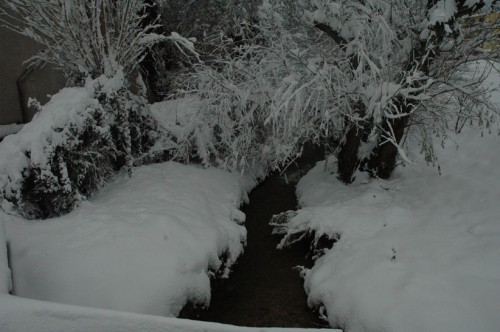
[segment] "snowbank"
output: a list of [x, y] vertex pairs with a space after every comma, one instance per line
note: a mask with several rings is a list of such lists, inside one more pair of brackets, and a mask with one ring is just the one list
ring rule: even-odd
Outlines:
[[14, 134], [16, 133], [22, 129], [24, 125], [22, 124], [11, 124], [9, 125], [0, 125], [0, 140], [9, 135]]
[[500, 141], [497, 135], [482, 136], [478, 131], [470, 130], [456, 138], [460, 148], [450, 141], [440, 154], [441, 176], [434, 167], [426, 167], [424, 163], [398, 169], [390, 181], [382, 181], [358, 178], [352, 186], [346, 186], [338, 182], [333, 172], [335, 160], [321, 162], [300, 181], [297, 188], [301, 209], [288, 226], [288, 238], [303, 231], [313, 231], [318, 236], [340, 237], [333, 248], [315, 262], [315, 266], [306, 273], [305, 285], [310, 306], [324, 306], [331, 326], [340, 326], [348, 332], [369, 331], [419, 331], [497, 331], [500, 324], [500, 206], [497, 201], [500, 196]]
[[[306, 329], [250, 328], [178, 319], [93, 309], [78, 307], [24, 299], [0, 294], [0, 331], [5, 332], [27, 332], [31, 331], [42, 332], [72, 332], [91, 331], [122, 332], [148, 332], [152, 331], [173, 332], [283, 332], [289, 331], [294, 332], [312, 332], [321, 330]], [[339, 331], [321, 329], [324, 331], [341, 332]]]
[[169, 316], [176, 316], [187, 301], [208, 304], [210, 297], [210, 271], [217, 271], [225, 264], [229, 267], [242, 252], [247, 233], [242, 225], [245, 216], [238, 208], [250, 184], [243, 182], [240, 177], [218, 169], [206, 169], [169, 162], [134, 169], [132, 178], [122, 174], [95, 196], [68, 215], [43, 221], [28, 221], [1, 213], [0, 218], [6, 219], [7, 233], [11, 247], [15, 294], [24, 297], [62, 303], [132, 312]]

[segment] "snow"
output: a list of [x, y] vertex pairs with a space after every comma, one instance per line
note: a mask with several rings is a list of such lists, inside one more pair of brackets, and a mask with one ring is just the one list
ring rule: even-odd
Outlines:
[[113, 77], [109, 78], [104, 75], [102, 75], [96, 79], [93, 80], [89, 78], [86, 79], [85, 86], [86, 90], [91, 91], [99, 89], [101, 92], [109, 94], [117, 91], [123, 87], [125, 82], [125, 74], [123, 68], [119, 67]]
[[500, 147], [498, 134], [482, 135], [479, 130], [468, 128], [460, 135], [450, 139], [439, 155], [441, 176], [435, 167], [426, 166], [424, 161], [398, 169], [390, 180], [374, 180], [360, 175], [351, 186], [343, 185], [336, 179], [334, 158], [318, 163], [299, 183], [297, 189], [301, 209], [286, 227], [288, 232], [280, 245], [286, 245], [295, 234], [310, 231], [318, 237], [322, 235], [339, 239], [332, 248], [316, 261], [313, 268], [306, 271], [305, 282], [309, 306], [324, 307], [331, 326], [339, 326], [347, 332], [376, 331], [394, 332], [441, 331], [497, 331], [500, 324], [500, 208], [498, 201], [500, 194]]
[[21, 130], [24, 125], [22, 124], [10, 124], [8, 125], [0, 125], [0, 139], [1, 139], [9, 135], [14, 134]]
[[[25, 124], [16, 135], [10, 135], [4, 138], [0, 146], [0, 188], [5, 188], [5, 192], [14, 192], [18, 191], [24, 177], [23, 172], [31, 165], [37, 165], [42, 169], [47, 168], [49, 152], [68, 140], [67, 130], [69, 132], [68, 123], [80, 126], [88, 119], [89, 113], [88, 109], [99, 105], [97, 100], [93, 98], [94, 89], [89, 81], [86, 88], [64, 88], [54, 95], [30, 123]], [[0, 203], [2, 208], [7, 211], [11, 210], [10, 204], [0, 196]]]
[[189, 56], [193, 56], [197, 58], [199, 61], [199, 55], [195, 48], [194, 43], [196, 42], [196, 38], [187, 38], [183, 37], [176, 32], [171, 32], [170, 36], [166, 37], [166, 39], [174, 43], [178, 50], [182, 52], [184, 55]]
[[239, 175], [212, 168], [207, 169], [170, 162], [135, 168], [132, 177], [122, 173], [94, 197], [66, 216], [42, 221], [28, 221], [1, 213], [0, 218], [5, 221], [11, 249], [15, 294], [22, 297], [61, 303], [154, 315], [176, 316], [187, 301], [208, 305], [210, 298], [210, 274], [220, 268], [220, 272], [227, 275], [227, 269], [243, 251], [243, 246], [246, 240], [246, 231], [243, 226], [245, 215], [237, 209], [246, 197], [246, 191], [251, 185]]
[[0, 187], [11, 186], [15, 187], [19, 185], [19, 180], [23, 177], [22, 172], [30, 165], [36, 165], [44, 168], [48, 162], [49, 150], [57, 148], [68, 140], [68, 123], [80, 128], [89, 118], [89, 109], [99, 109], [100, 105], [94, 94], [99, 89], [107, 93], [118, 90], [123, 84], [124, 80], [123, 71], [119, 70], [115, 77], [109, 78], [102, 76], [94, 80], [87, 80], [84, 87], [78, 87], [64, 88], [51, 97], [50, 101], [41, 108], [32, 121], [22, 126], [16, 135], [7, 136], [0, 145]]
[[[0, 331], [5, 332], [70, 332], [93, 331], [120, 332], [148, 332], [152, 331], [177, 332], [304, 332], [321, 331], [314, 329], [268, 328], [251, 328], [171, 318], [134, 314], [104, 310], [99, 310], [25, 299], [7, 295], [0, 294]], [[328, 330], [334, 332], [337, 330]]]
[[441, 0], [434, 5], [429, 11], [429, 24], [434, 25], [437, 23], [445, 23], [450, 21], [457, 11], [457, 5], [455, 0]]
[[179, 141], [187, 140], [189, 135], [194, 129], [193, 117], [201, 111], [203, 104], [199, 98], [195, 97], [188, 97], [184, 98], [162, 101], [151, 105], [151, 112], [156, 121], [168, 132], [174, 136]]
[[[444, 26], [447, 33], [452, 33], [450, 26], [446, 23], [449, 23], [457, 12], [459, 3], [455, 0], [440, 0], [435, 3], [428, 11], [428, 17], [425, 23], [428, 27], [441, 23], [445, 24]], [[491, 8], [494, 0], [467, 0], [462, 3], [463, 8], [469, 7], [470, 8], [482, 2], [483, 2], [485, 8]], [[422, 30], [420, 38], [424, 40], [428, 38], [431, 31], [427, 28]]]

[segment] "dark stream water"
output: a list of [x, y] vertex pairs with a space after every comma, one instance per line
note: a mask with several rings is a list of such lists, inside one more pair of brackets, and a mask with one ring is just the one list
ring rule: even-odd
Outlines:
[[[269, 221], [272, 215], [288, 210], [296, 209], [295, 183], [287, 183], [284, 176], [277, 174], [268, 178], [250, 193], [250, 204], [243, 207], [243, 212], [247, 215], [246, 226], [248, 231], [247, 246], [228, 279], [214, 281], [213, 285], [211, 304], [207, 310], [188, 308], [182, 311], [180, 317], [192, 319], [244, 326], [267, 327], [294, 327], [311, 328], [328, 327], [326, 323], [307, 307], [303, 281], [295, 267], [299, 265], [310, 267], [313, 261], [306, 259], [309, 249], [309, 242], [299, 243], [290, 248], [282, 250], [275, 249], [281, 237], [271, 234], [272, 229], [269, 225]], [[308, 167], [312, 166], [309, 162]]]

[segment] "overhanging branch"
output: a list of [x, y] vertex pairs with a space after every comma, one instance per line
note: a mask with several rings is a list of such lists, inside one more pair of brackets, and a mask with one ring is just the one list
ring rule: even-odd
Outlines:
[[332, 28], [325, 24], [315, 22], [314, 26], [326, 34], [331, 38], [338, 44], [342, 46], [346, 46], [347, 42], [343, 37], [341, 37], [339, 33], [333, 30]]

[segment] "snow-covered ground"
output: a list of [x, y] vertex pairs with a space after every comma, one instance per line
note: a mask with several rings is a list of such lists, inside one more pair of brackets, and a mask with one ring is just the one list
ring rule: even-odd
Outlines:
[[[25, 299], [7, 295], [0, 294], [0, 332], [24, 332], [28, 331], [45, 332], [74, 332], [91, 331], [122, 332], [147, 332], [151, 331], [174, 332], [283, 332], [287, 331], [294, 332], [305, 332], [324, 331], [326, 330], [309, 329], [275, 328], [252, 328], [171, 318], [135, 314], [113, 311], [79, 307]], [[342, 332], [338, 330], [327, 330], [333, 332]]]
[[238, 208], [245, 197], [251, 183], [234, 174], [216, 169], [208, 169], [169, 162], [134, 169], [133, 176], [120, 175], [91, 200], [83, 203], [73, 212], [63, 217], [46, 220], [28, 221], [0, 212], [0, 217], [5, 222], [11, 251], [11, 259], [15, 294], [22, 297], [62, 303], [140, 313], [168, 316], [175, 316], [187, 301], [208, 304], [210, 297], [210, 271], [221, 269], [222, 257], [230, 266], [242, 252], [247, 233], [243, 225], [245, 216]]
[[[287, 332], [303, 332], [326, 331], [313, 329], [271, 328], [250, 328], [171, 318], [144, 315], [79, 307], [25, 299], [7, 295], [0, 294], [0, 332], [71, 332], [94, 331], [119, 332], [155, 332], [159, 331], [166, 332]], [[333, 332], [342, 332], [334, 330], [326, 330]]]
[[315, 262], [315, 266], [304, 275], [309, 305], [323, 307], [331, 326], [339, 326], [347, 332], [403, 332], [440, 331], [467, 332], [474, 331], [489, 332], [500, 331], [500, 139], [496, 133], [482, 135], [478, 129], [465, 129], [462, 135], [451, 138], [439, 154], [441, 176], [436, 167], [428, 166], [421, 160], [417, 164], [398, 168], [391, 180], [375, 180], [360, 176], [349, 187], [338, 182], [334, 173], [336, 168], [334, 157], [319, 163], [299, 182], [297, 189], [301, 209], [285, 228], [286, 233], [282, 245], [304, 231], [314, 232], [318, 237], [324, 235], [338, 239], [334, 246]]

